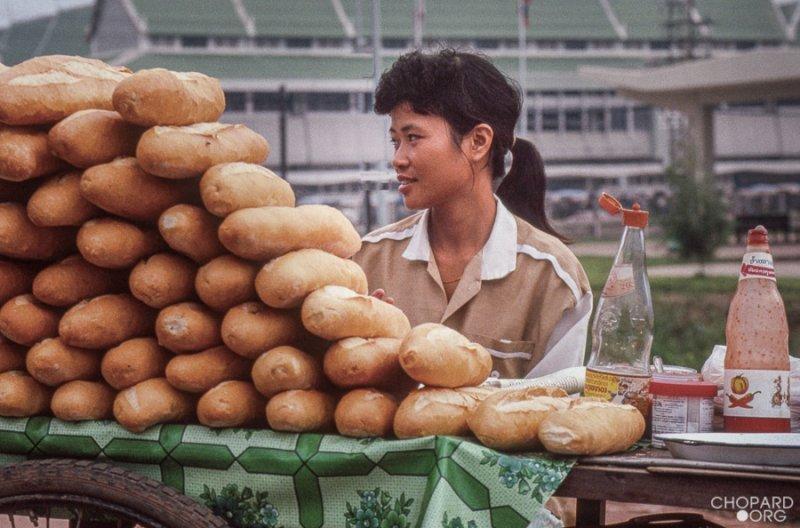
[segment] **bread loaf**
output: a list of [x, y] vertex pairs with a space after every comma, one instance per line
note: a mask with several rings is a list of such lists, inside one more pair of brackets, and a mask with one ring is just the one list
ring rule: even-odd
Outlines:
[[555, 453], [571, 455], [604, 455], [625, 451], [641, 438], [645, 429], [645, 422], [641, 413], [634, 406], [616, 404], [611, 402], [579, 400], [571, 403], [570, 408], [549, 413], [539, 426], [538, 438], [547, 450]]
[[476, 386], [484, 382], [489, 376], [492, 366], [491, 356], [481, 345], [471, 342], [458, 332], [443, 325], [435, 323], [427, 323], [415, 326], [404, 339], [399, 351], [399, 360], [402, 367], [410, 377], [429, 386], [449, 387]]
[[166, 178], [177, 179], [188, 178], [200, 176], [211, 167], [222, 163], [235, 162], [260, 163], [266, 160], [269, 153], [269, 145], [265, 139], [245, 126], [219, 123], [199, 123], [183, 127], [157, 126], [145, 132], [138, 143], [136, 156], [144, 170], [152, 174]]
[[34, 224], [43, 227], [70, 226], [80, 226], [85, 222], [100, 214], [100, 210], [83, 197], [80, 190], [81, 182], [81, 173], [77, 171], [71, 171], [47, 179], [32, 195], [27, 205], [27, 215]]
[[265, 409], [266, 401], [250, 382], [233, 380], [223, 382], [206, 392], [200, 399], [197, 406], [197, 416], [200, 423], [209, 427], [231, 427], [256, 426], [265, 423]]
[[223, 312], [239, 304], [256, 299], [256, 295], [254, 283], [258, 268], [255, 264], [236, 257], [232, 255], [223, 255], [213, 259], [201, 267], [197, 273], [194, 286], [199, 297], [206, 305], [217, 311]]
[[180, 204], [169, 208], [162, 213], [158, 222], [159, 231], [166, 242], [172, 249], [188, 256], [199, 263], [204, 263], [226, 252], [217, 237], [218, 219], [200, 207], [186, 204]]
[[48, 134], [48, 143], [51, 152], [76, 167], [87, 168], [110, 162], [118, 157], [133, 156], [139, 139], [144, 130], [123, 120], [117, 112], [97, 109], [91, 109], [77, 112], [65, 118], [52, 127]]
[[196, 181], [173, 182], [149, 175], [140, 168], [135, 158], [128, 157], [117, 159], [101, 165], [94, 166], [84, 172], [80, 182], [81, 193], [87, 200], [104, 210], [115, 215], [135, 221], [153, 223], [157, 221], [162, 212], [173, 206], [186, 201], [192, 197], [193, 189], [196, 185]]
[[336, 403], [334, 397], [327, 393], [315, 390], [290, 390], [276, 395], [267, 402], [266, 411], [267, 420], [271, 428], [277, 431], [298, 432], [324, 432], [332, 430], [334, 425], [334, 414]]
[[64, 383], [75, 380], [91, 380], [99, 377], [101, 356], [100, 352], [67, 345], [61, 340], [56, 337], [43, 340], [32, 346], [26, 357], [26, 370], [39, 382], [49, 386], [58, 386]]
[[168, 363], [165, 371], [167, 379], [172, 386], [180, 390], [193, 393], [202, 393], [207, 391], [222, 382], [229, 380], [246, 379], [250, 370], [251, 362], [244, 358], [234, 353], [224, 346], [218, 346], [197, 353], [175, 356]]
[[48, 411], [51, 395], [50, 389], [38, 382], [22, 370], [17, 370], [0, 373], [0, 417], [26, 417], [38, 415]]
[[296, 389], [316, 389], [320, 387], [323, 378], [321, 368], [317, 359], [299, 349], [289, 346], [280, 346], [263, 353], [253, 364], [251, 374], [254, 385], [259, 392], [269, 398], [280, 392]]
[[113, 418], [113, 404], [116, 392], [103, 382], [77, 380], [68, 382], [58, 388], [53, 394], [51, 404], [51, 409], [55, 417], [65, 421], [100, 420]]
[[109, 294], [82, 301], [67, 311], [60, 320], [58, 331], [59, 335], [66, 344], [91, 349], [108, 349], [134, 337], [152, 335], [155, 315], [152, 310], [128, 294]]
[[438, 388], [424, 388], [413, 391], [401, 402], [395, 415], [394, 426], [395, 435], [400, 439], [436, 435], [469, 436], [469, 429], [467, 422], [468, 417], [482, 400], [489, 396], [494, 391], [490, 389], [478, 387], [467, 387], [458, 389]]
[[200, 182], [201, 197], [206, 208], [213, 214], [220, 217], [224, 217], [239, 209], [267, 206], [280, 206], [295, 207], [295, 196], [289, 183], [278, 176], [268, 169], [259, 165], [239, 162], [232, 162], [213, 166], [205, 172]]
[[392, 434], [394, 417], [398, 407], [397, 401], [392, 395], [370, 388], [351, 390], [341, 398], [336, 407], [334, 416], [336, 427], [339, 433], [344, 436], [360, 438], [369, 437], [386, 437]]
[[221, 329], [223, 342], [232, 350], [238, 354], [251, 359], [255, 359], [263, 353], [278, 346], [291, 344], [296, 342], [303, 337], [304, 331], [296, 313], [272, 309], [257, 302], [247, 302], [229, 309], [223, 320]]
[[192, 298], [194, 293], [194, 282], [196, 271], [196, 265], [186, 257], [169, 253], [158, 253], [140, 261], [132, 271], [129, 278], [129, 287], [132, 294], [138, 299], [151, 307], [159, 309]]
[[469, 416], [468, 425], [477, 438], [487, 447], [507, 451], [530, 450], [542, 449], [538, 438], [539, 426], [549, 413], [568, 408], [571, 402], [562, 389], [550, 389], [539, 387], [531, 387], [526, 389], [498, 391], [485, 399]]
[[15, 370], [20, 370], [25, 368], [25, 358], [27, 349], [15, 343], [0, 335], [0, 373]]
[[366, 275], [359, 265], [350, 260], [344, 259], [318, 249], [302, 249], [277, 257], [265, 265], [259, 272], [255, 280], [255, 287], [258, 295], [265, 304], [277, 308], [293, 308], [301, 305], [306, 296], [315, 290], [327, 285], [338, 285], [362, 294], [368, 293]]
[[384, 337], [403, 338], [410, 330], [410, 324], [404, 313], [398, 308], [374, 297], [359, 294], [342, 286], [326, 286], [311, 293], [304, 301], [301, 311], [302, 322], [306, 329], [315, 335], [330, 340], [337, 340], [349, 337]]
[[131, 73], [127, 68], [110, 66], [98, 60], [74, 56], [52, 55], [32, 58], [0, 73], [0, 122], [12, 125], [28, 125], [54, 123], [76, 112], [86, 109], [112, 109], [112, 93], [118, 82]]
[[19, 344], [29, 346], [43, 339], [56, 336], [61, 315], [60, 311], [42, 304], [29, 294], [24, 294], [15, 297], [6, 302], [0, 309], [0, 332], [10, 340]]
[[394, 388], [400, 385], [408, 385], [403, 380], [407, 378], [399, 363], [398, 354], [401, 340], [392, 338], [375, 338], [367, 339], [356, 337], [341, 340], [333, 344], [325, 354], [323, 363], [324, 373], [332, 383], [339, 387], [345, 388], [364, 387], [375, 387]]
[[165, 368], [172, 355], [165, 349], [159, 346], [156, 340], [150, 337], [141, 337], [127, 340], [106, 352], [101, 361], [101, 375], [109, 385], [118, 390], [124, 389], [151, 378], [164, 377]]
[[175, 389], [163, 378], [154, 378], [142, 382], [118, 393], [114, 401], [113, 412], [115, 419], [124, 427], [132, 432], [139, 433], [154, 425], [161, 423], [186, 421], [193, 415], [195, 406], [193, 397]]
[[67, 167], [65, 163], [52, 155], [48, 147], [47, 132], [34, 127], [11, 127], [0, 125], [0, 179], [15, 182], [19, 182], [54, 173]]
[[0, 304], [3, 304], [13, 297], [23, 294], [30, 291], [36, 274], [36, 269], [29, 265], [4, 260], [0, 260]]
[[155, 331], [159, 344], [176, 353], [194, 352], [208, 349], [222, 343], [220, 317], [199, 303], [184, 302], [164, 308], [160, 311], [155, 326]]
[[133, 266], [141, 259], [157, 252], [163, 248], [162, 240], [155, 231], [142, 228], [134, 224], [112, 218], [102, 218], [88, 221], [79, 229], [77, 237], [77, 247], [84, 259], [99, 267], [115, 269], [129, 268]]
[[9, 202], [0, 204], [0, 254], [9, 257], [30, 260], [51, 260], [74, 250], [75, 244], [75, 232], [74, 228], [56, 227], [39, 227], [31, 222], [23, 205], [16, 203]]
[[124, 274], [113, 270], [97, 267], [83, 259], [80, 255], [72, 255], [42, 270], [36, 275], [32, 285], [33, 295], [42, 302], [52, 306], [65, 307], [72, 306], [85, 299], [105, 294], [118, 292], [124, 290], [125, 282]]
[[343, 258], [350, 258], [361, 248], [361, 240], [351, 222], [338, 210], [326, 205], [304, 205], [297, 207], [263, 207], [243, 209], [232, 213], [223, 221], [219, 228], [219, 239], [228, 250], [241, 257], [252, 260], [268, 260], [299, 249], [314, 248], [322, 250]]
[[159, 125], [188, 125], [196, 123], [216, 121], [222, 114], [225, 108], [225, 97], [218, 80], [196, 72], [175, 72], [160, 68], [141, 70], [119, 83], [113, 94], [113, 106], [129, 122], [148, 127]]

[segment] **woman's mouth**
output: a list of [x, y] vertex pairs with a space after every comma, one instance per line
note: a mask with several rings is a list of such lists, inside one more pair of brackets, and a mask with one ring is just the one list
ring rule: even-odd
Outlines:
[[405, 194], [409, 192], [412, 185], [418, 181], [418, 179], [405, 176], [398, 176], [397, 179], [400, 182], [399, 191], [401, 194]]

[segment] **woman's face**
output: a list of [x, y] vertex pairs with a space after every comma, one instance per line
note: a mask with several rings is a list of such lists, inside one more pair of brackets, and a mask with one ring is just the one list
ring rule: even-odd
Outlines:
[[406, 102], [394, 108], [390, 113], [391, 121], [390, 135], [395, 148], [392, 163], [397, 175], [405, 205], [410, 209], [424, 209], [440, 204], [464, 192], [469, 192], [473, 185], [473, 173], [469, 162], [459, 146], [454, 143], [450, 127], [442, 117], [415, 113]]

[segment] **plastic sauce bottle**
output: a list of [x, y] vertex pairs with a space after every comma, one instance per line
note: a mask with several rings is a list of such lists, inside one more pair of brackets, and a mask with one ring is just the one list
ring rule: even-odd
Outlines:
[[790, 432], [789, 382], [790, 366], [788, 347], [788, 326], [785, 307], [777, 287], [772, 257], [767, 237], [767, 230], [761, 225], [748, 232], [747, 247], [741, 268], [737, 289], [730, 306], [726, 326], [727, 350], [725, 360], [724, 397], [724, 427], [727, 432]]
[[624, 209], [618, 201], [604, 192], [599, 201], [600, 205], [611, 214], [622, 214], [622, 220], [625, 227], [620, 246], [610, 273], [599, 300], [592, 329], [592, 351], [587, 367], [584, 395], [597, 397], [618, 403], [628, 403], [638, 408], [646, 419], [649, 415], [650, 353], [652, 344], [654, 316], [649, 282], [647, 277], [644, 230], [648, 222], [648, 212], [641, 210], [636, 203], [632, 209]]

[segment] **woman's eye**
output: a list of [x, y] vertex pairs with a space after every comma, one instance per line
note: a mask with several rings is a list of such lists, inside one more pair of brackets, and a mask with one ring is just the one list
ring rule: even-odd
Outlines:
[[413, 134], [412, 134], [408, 136], [409, 141], [415, 141], [419, 139], [420, 137], [420, 136]]
[[390, 142], [393, 146], [395, 150], [399, 147], [399, 141], [396, 139], [392, 139], [394, 138], [390, 139]]

